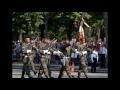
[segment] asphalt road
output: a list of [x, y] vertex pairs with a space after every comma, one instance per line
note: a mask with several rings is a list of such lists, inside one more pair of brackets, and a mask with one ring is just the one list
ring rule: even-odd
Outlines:
[[[91, 74], [90, 69], [92, 67], [88, 66], [88, 78], [108, 78], [108, 69], [101, 69], [98, 67], [97, 66], [97, 71], [96, 72], [98, 73], [92, 73]], [[12, 64], [12, 78], [21, 78], [21, 76], [22, 68], [23, 64]], [[50, 66], [50, 70], [52, 71], [52, 75], [54, 78], [58, 78], [60, 67], [61, 69], [61, 65], [57, 65], [53, 64]], [[74, 70], [75, 68], [75, 72], [74, 73], [70, 73], [75, 77], [73, 78], [77, 78], [77, 71], [79, 66], [75, 66]], [[35, 67], [37, 71], [38, 72], [40, 64], [39, 66], [39, 64], [35, 64]], [[31, 75], [35, 78], [37, 78], [38, 74], [34, 75], [34, 74], [31, 70]], [[67, 74], [65, 73], [63, 77], [64, 78], [68, 78]], [[82, 72], [81, 77], [81, 78], [85, 78], [84, 74]], [[28, 78], [27, 74], [26, 76], [25, 74], [25, 78]], [[43, 73], [43, 78], [46, 78], [44, 75]]]

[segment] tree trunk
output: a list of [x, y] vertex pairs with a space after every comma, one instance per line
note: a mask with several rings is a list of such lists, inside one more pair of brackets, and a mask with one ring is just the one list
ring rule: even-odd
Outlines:
[[70, 25], [66, 25], [66, 30], [65, 30], [67, 34], [67, 39], [68, 37], [70, 41], [72, 39], [71, 35], [73, 31], [72, 28], [73, 30], [73, 25], [72, 27], [73, 23], [68, 24]]
[[97, 27], [97, 38], [98, 40], [96, 41], [100, 40], [100, 27]]
[[19, 33], [19, 41], [22, 42], [22, 33]]
[[40, 37], [42, 38], [44, 36], [45, 32], [45, 24], [41, 24], [43, 25], [39, 25], [40, 33], [41, 31]]
[[71, 40], [71, 36], [72, 32], [70, 28], [67, 30], [67, 36], [69, 39], [70, 40]]
[[47, 33], [48, 29], [48, 15], [46, 13], [45, 18], [45, 35], [47, 35], [48, 31]]
[[[104, 12], [104, 20], [105, 24], [104, 22], [105, 27], [105, 31], [106, 43], [106, 47], [108, 51], [108, 12]], [[108, 68], [108, 53], [107, 55], [106, 65]]]

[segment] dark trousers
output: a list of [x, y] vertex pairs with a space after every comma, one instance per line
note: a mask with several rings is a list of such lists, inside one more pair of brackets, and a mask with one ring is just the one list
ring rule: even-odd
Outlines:
[[98, 54], [98, 58], [99, 56], [98, 61], [99, 66], [100, 64], [100, 54]]
[[91, 66], [91, 72], [94, 72], [95, 74], [96, 70], [97, 60], [97, 58], [93, 58], [93, 62]]
[[79, 62], [79, 59], [77, 58], [71, 58], [70, 64], [72, 65], [72, 61], [74, 61], [74, 63], [75, 67]]
[[33, 78], [32, 77], [30, 73], [30, 67], [29, 66], [24, 64], [23, 67], [21, 79], [22, 77], [23, 79], [25, 74], [28, 75], [29, 78]]
[[105, 54], [100, 54], [100, 65], [101, 69], [104, 68], [105, 68]]
[[39, 63], [39, 57], [40, 59], [38, 52], [35, 53], [34, 63]]

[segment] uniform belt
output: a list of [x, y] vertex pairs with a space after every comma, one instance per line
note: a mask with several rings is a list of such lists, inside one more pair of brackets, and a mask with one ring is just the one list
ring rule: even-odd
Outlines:
[[46, 53], [44, 54], [41, 55], [51, 55]]

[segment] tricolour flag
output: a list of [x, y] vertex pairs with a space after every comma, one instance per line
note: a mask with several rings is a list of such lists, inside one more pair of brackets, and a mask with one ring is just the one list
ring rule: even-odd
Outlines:
[[78, 35], [78, 39], [83, 41], [82, 42], [84, 45], [85, 41], [84, 30], [82, 26], [79, 26]]

